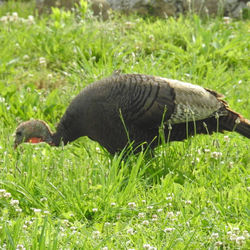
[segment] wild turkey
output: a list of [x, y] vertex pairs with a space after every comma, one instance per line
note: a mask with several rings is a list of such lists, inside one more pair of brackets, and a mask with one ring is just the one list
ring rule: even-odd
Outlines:
[[134, 142], [133, 147], [135, 148], [144, 143], [153, 148], [158, 145], [159, 128], [161, 128], [165, 135], [165, 139], [169, 141], [180, 141], [185, 139], [189, 136], [197, 134], [210, 134], [214, 132], [233, 131], [233, 130], [250, 139], [250, 121], [244, 118], [239, 114], [229, 109], [227, 103], [222, 100], [222, 96], [214, 91], [192, 84], [164, 78], [139, 74], [113, 74], [111, 77], [101, 80], [89, 85], [73, 99], [58, 125], [55, 133], [51, 132], [48, 125], [44, 122], [39, 120], [31, 120], [20, 124], [16, 130], [15, 147], [24, 142], [38, 142], [43, 141], [55, 146], [59, 146], [61, 141], [66, 144], [82, 136], [87, 136], [91, 139], [98, 142], [112, 154], [120, 151], [130, 142]]

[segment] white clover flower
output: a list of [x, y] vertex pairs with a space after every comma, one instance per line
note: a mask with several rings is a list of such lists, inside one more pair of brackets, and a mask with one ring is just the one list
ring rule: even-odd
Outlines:
[[144, 244], [143, 247], [145, 249], [149, 249], [150, 248], [150, 244]]
[[16, 212], [21, 213], [22, 211], [22, 209], [18, 207], [18, 208], [15, 209]]
[[27, 54], [23, 56], [24, 61], [25, 60], [28, 60], [29, 58], [29, 56]]
[[146, 209], [152, 210], [153, 208], [153, 206], [151, 205], [146, 207], [148, 208]]
[[138, 214], [139, 219], [140, 218], [144, 218], [145, 217], [145, 213], [142, 212]]
[[186, 199], [185, 204], [188, 205], [192, 204], [192, 201], [191, 200], [187, 200]]
[[34, 24], [35, 22], [34, 17], [31, 15], [29, 15], [28, 18], [27, 22], [28, 20], [28, 24]]
[[237, 227], [234, 227], [233, 230], [236, 234], [237, 233], [241, 230]]
[[112, 207], [116, 206], [116, 204], [117, 203], [113, 202], [111, 204]]
[[145, 205], [146, 201], [147, 200], [142, 200], [142, 204], [143, 202]]
[[98, 208], [93, 208], [92, 210], [93, 212], [97, 212], [98, 210]]
[[3, 195], [5, 199], [6, 198], [10, 198], [11, 197], [11, 193], [7, 192]]
[[245, 230], [243, 231], [243, 235], [247, 240], [249, 238], [249, 234], [247, 230]]
[[161, 208], [156, 211], [159, 213], [160, 213], [164, 210]]
[[216, 241], [218, 242], [215, 242], [215, 246], [222, 246], [223, 244], [224, 243], [220, 241]]
[[136, 203], [134, 202], [129, 202], [128, 205], [130, 208], [135, 208], [136, 207]]
[[41, 213], [43, 211], [40, 209], [35, 208], [33, 209], [34, 213]]
[[39, 63], [44, 66], [46, 66], [47, 63], [45, 58], [44, 57], [40, 57], [39, 59]]
[[224, 136], [224, 141], [226, 142], [230, 142], [230, 137], [228, 136]]
[[230, 24], [232, 19], [230, 17], [226, 16], [224, 17], [223, 18], [224, 24], [228, 24], [226, 25]]
[[106, 246], [101, 249], [103, 250], [108, 250], [108, 247]]
[[133, 235], [135, 232], [133, 228], [129, 228], [127, 231], [127, 233]]
[[237, 235], [233, 233], [230, 235], [230, 240], [232, 241], [236, 241], [237, 237]]
[[216, 239], [219, 238], [219, 234], [217, 233], [212, 233], [211, 235], [211, 239], [212, 238]]
[[173, 229], [175, 228], [165, 228], [164, 231], [165, 233], [169, 233], [175, 230]]
[[2, 16], [0, 19], [1, 22], [7, 23], [8, 21], [8, 17], [6, 16]]
[[236, 239], [236, 244], [241, 245], [245, 243], [245, 237], [243, 236], [238, 236]]
[[106, 227], [110, 226], [112, 224], [108, 222], [105, 222], [104, 225]]
[[44, 210], [43, 213], [46, 214], [50, 214], [50, 212], [46, 210]]
[[6, 192], [6, 190], [4, 189], [0, 189], [0, 195], [4, 195]]
[[13, 200], [13, 198], [10, 202], [10, 203], [12, 206], [16, 206], [19, 205], [19, 200]]
[[92, 233], [92, 237], [95, 239], [100, 237], [100, 232], [98, 231], [93, 231]]
[[149, 225], [149, 221], [148, 220], [144, 220], [143, 222], [142, 220], [142, 225], [147, 225], [145, 226]]
[[174, 217], [174, 213], [172, 212], [168, 212], [167, 214], [167, 218], [171, 218]]
[[119, 213], [116, 215], [116, 219], [119, 220], [121, 217], [121, 213]]
[[22, 244], [18, 244], [16, 248], [16, 250], [25, 250], [26, 249]]
[[169, 197], [166, 197], [167, 202], [168, 201], [172, 201], [173, 197], [171, 196], [167, 196]]
[[27, 225], [23, 225], [23, 229], [27, 229], [28, 228]]

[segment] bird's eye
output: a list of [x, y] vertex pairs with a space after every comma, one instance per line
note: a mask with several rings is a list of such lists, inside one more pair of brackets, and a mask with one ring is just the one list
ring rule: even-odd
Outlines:
[[16, 134], [16, 136], [21, 136], [22, 134], [22, 132], [21, 131], [17, 131]]

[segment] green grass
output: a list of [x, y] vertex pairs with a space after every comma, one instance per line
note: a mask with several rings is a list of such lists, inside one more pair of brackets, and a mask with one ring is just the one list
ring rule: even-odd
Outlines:
[[[149, 245], [158, 249], [249, 249], [249, 173], [249, 140], [235, 133], [217, 134], [210, 136], [197, 136], [186, 141], [167, 144], [156, 149], [153, 158], [145, 153], [127, 156], [125, 162], [122, 154], [112, 157], [96, 143], [84, 137], [65, 147], [54, 148], [44, 144], [34, 145], [23, 144], [15, 151], [13, 147], [13, 133], [18, 123], [31, 118], [44, 119], [54, 128], [71, 100], [82, 88], [94, 81], [110, 75], [118, 69], [125, 73], [135, 72], [155, 75], [187, 81], [207, 87], [224, 94], [233, 109], [250, 118], [249, 55], [249, 21], [235, 20], [226, 25], [221, 18], [202, 20], [196, 16], [164, 19], [145, 19], [133, 16], [116, 17], [106, 22], [99, 21], [88, 15], [83, 19], [77, 14], [54, 14], [35, 19], [35, 23], [23, 22], [0, 22], [0, 220], [0, 249], [97, 249], [149, 249]], [[17, 11], [19, 16], [26, 19], [34, 12], [32, 5], [12, 3], [0, 7], [0, 16]]]

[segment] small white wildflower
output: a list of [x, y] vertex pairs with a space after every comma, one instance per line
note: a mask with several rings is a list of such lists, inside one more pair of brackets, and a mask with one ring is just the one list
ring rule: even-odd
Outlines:
[[167, 202], [168, 201], [172, 201], [173, 197], [171, 196], [167, 196], [169, 197], [166, 197]]
[[27, 229], [28, 228], [27, 225], [23, 225], [23, 229]]
[[145, 213], [142, 212], [138, 214], [139, 219], [140, 218], [144, 218], [145, 217]]
[[0, 189], [0, 198], [2, 195], [3, 197], [6, 192], [6, 190], [4, 189]]
[[40, 209], [35, 208], [33, 209], [34, 213], [41, 213], [43, 211]]
[[192, 204], [192, 201], [191, 200], [187, 200], [186, 199], [185, 204], [188, 205]]
[[222, 156], [222, 153], [221, 152], [217, 152], [215, 151], [211, 153], [211, 157], [215, 159], [217, 159]]
[[170, 202], [165, 205], [168, 207], [172, 207], [172, 203]]
[[176, 216], [178, 216], [182, 214], [180, 213], [182, 212], [178, 211], [176, 212]]
[[39, 63], [42, 65], [46, 66], [47, 62], [46, 64], [46, 59], [44, 57], [40, 57], [39, 59]]
[[166, 233], [168, 233], [174, 231], [174, 228], [165, 228], [164, 231]]
[[220, 241], [216, 241], [218, 242], [215, 242], [215, 246], [222, 246], [223, 244], [224, 243]]
[[153, 206], [151, 205], [146, 207], [148, 208], [146, 209], [152, 210], [153, 208]]
[[135, 233], [133, 228], [129, 228], [127, 231], [127, 233], [133, 235]]
[[104, 225], [106, 227], [110, 226], [112, 224], [108, 222], [105, 222]]
[[237, 235], [233, 233], [230, 235], [230, 240], [233, 241], [235, 241], [237, 237]]
[[241, 122], [239, 117], [235, 120], [235, 124], [239, 124]]
[[13, 200], [13, 198], [10, 202], [10, 203], [12, 206], [16, 206], [19, 205], [19, 200]]
[[230, 17], [226, 16], [224, 17], [223, 18], [224, 24], [228, 24], [226, 25], [230, 24], [232, 19]]
[[43, 213], [46, 214], [50, 214], [50, 212], [46, 210], [44, 210]]
[[146, 201], [147, 200], [142, 200], [142, 204], [143, 202], [145, 205]]
[[237, 227], [234, 227], [233, 230], [236, 234], [237, 233], [241, 230]]
[[92, 237], [95, 239], [100, 237], [100, 232], [98, 231], [93, 231], [92, 233]]
[[159, 213], [160, 213], [164, 210], [161, 208], [156, 211]]
[[48, 198], [44, 197], [39, 200], [42, 202], [44, 202], [48, 200], [46, 199]]
[[209, 153], [210, 151], [210, 149], [204, 149], [205, 154], [206, 153]]
[[112, 207], [116, 206], [116, 204], [117, 203], [113, 202], [111, 204]]
[[245, 243], [245, 237], [243, 236], [238, 236], [236, 239], [236, 244], [241, 245]]
[[7, 23], [8, 21], [8, 17], [6, 16], [2, 16], [0, 19], [1, 22]]
[[157, 214], [153, 214], [152, 216], [152, 220], [155, 221], [158, 219], [158, 215]]
[[98, 208], [93, 208], [92, 210], [93, 212], [97, 212], [98, 210]]
[[157, 250], [157, 248], [153, 246], [151, 246], [150, 245], [149, 250]]
[[136, 207], [136, 203], [134, 202], [129, 202], [128, 205], [130, 208], [135, 208]]
[[18, 244], [16, 248], [16, 250], [25, 250], [26, 249], [22, 244]]
[[30, 221], [26, 221], [24, 222], [26, 226], [27, 224], [28, 226], [32, 224], [34, 222]]
[[35, 22], [34, 17], [31, 15], [29, 15], [28, 18], [28, 23], [30, 24], [34, 24]]
[[22, 209], [18, 207], [18, 208], [15, 209], [16, 212], [21, 213], [22, 211]]
[[116, 219], [119, 220], [121, 217], [121, 213], [119, 213], [116, 215]]
[[249, 234], [247, 230], [245, 230], [243, 231], [243, 235], [247, 240], [249, 238]]
[[224, 141], [226, 142], [230, 142], [230, 137], [228, 136], [224, 136]]
[[212, 233], [211, 235], [211, 239], [212, 238], [216, 239], [219, 238], [219, 234], [217, 233]]
[[10, 198], [11, 197], [11, 193], [7, 192], [3, 195], [5, 199], [6, 198]]
[[172, 212], [168, 212], [167, 214], [167, 218], [171, 218], [174, 217], [174, 213]]
[[101, 249], [103, 250], [108, 250], [108, 247], [106, 246]]
[[149, 221], [148, 220], [144, 220], [143, 222], [142, 220], [142, 225], [147, 225], [145, 226], [149, 225]]
[[229, 236], [233, 235], [232, 234], [232, 231], [228, 231], [227, 234]]
[[28, 60], [29, 58], [29, 56], [28, 55], [24, 55], [23, 58], [24, 60]]
[[150, 244], [144, 244], [143, 247], [145, 249], [149, 249], [150, 248]]

